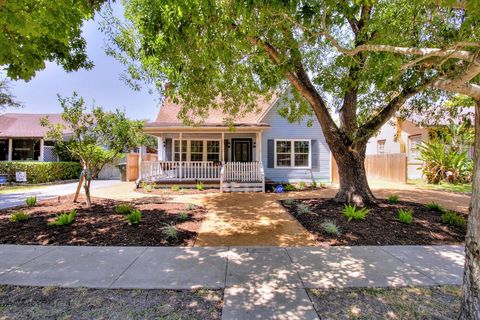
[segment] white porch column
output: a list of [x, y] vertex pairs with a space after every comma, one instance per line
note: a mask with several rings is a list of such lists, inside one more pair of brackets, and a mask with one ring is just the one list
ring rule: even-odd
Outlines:
[[225, 149], [224, 136], [224, 132], [222, 132], [221, 135], [220, 152], [221, 152], [220, 155], [221, 162], [224, 163], [225, 161], [225, 152], [224, 147]]
[[[183, 152], [183, 144], [182, 140], [183, 138], [183, 134], [181, 131], [179, 134], [179, 152], [180, 166], [179, 179], [182, 180], [183, 174], [183, 156], [182, 158]], [[188, 145], [187, 148], [188, 149]], [[188, 150], [186, 151], [188, 152]]]
[[164, 161], [165, 159], [165, 149], [163, 136], [159, 137], [157, 137], [157, 155], [158, 161]]
[[256, 161], [261, 162], [262, 160], [262, 133], [261, 131], [256, 133]]
[[39, 161], [43, 162], [44, 160], [44, 139], [40, 139], [40, 152], [38, 161]]
[[8, 141], [8, 161], [12, 161], [13, 149], [13, 141], [14, 140], [10, 139]]

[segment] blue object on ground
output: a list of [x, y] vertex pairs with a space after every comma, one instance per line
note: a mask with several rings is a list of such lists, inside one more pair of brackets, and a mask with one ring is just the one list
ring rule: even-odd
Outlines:
[[278, 193], [284, 193], [284, 189], [283, 185], [277, 185], [275, 189], [275, 192]]

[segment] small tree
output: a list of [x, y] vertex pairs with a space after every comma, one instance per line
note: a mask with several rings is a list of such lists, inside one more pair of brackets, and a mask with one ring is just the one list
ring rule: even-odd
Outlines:
[[53, 124], [46, 118], [42, 119], [41, 124], [49, 128], [47, 137], [62, 143], [70, 153], [81, 161], [83, 168], [79, 183], [79, 187], [83, 182], [87, 205], [91, 206], [90, 187], [91, 183], [106, 164], [114, 163], [122, 157], [124, 152], [136, 146], [141, 145], [146, 138], [142, 133], [143, 121], [134, 121], [127, 119], [124, 113], [117, 110], [113, 112], [106, 112], [100, 107], [93, 107], [91, 113], [87, 113], [84, 99], [73, 92], [73, 97], [67, 98], [58, 97], [63, 110], [62, 117], [64, 123]]

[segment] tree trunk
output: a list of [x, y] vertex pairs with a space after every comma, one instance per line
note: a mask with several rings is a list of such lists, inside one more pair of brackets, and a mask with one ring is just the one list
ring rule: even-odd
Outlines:
[[343, 203], [351, 203], [359, 206], [363, 206], [376, 203], [375, 198], [369, 187], [364, 163], [365, 159], [365, 151], [363, 147], [362, 151], [352, 150], [341, 152], [332, 149], [332, 153], [337, 163], [340, 182], [340, 187], [338, 192], [334, 199], [335, 201]]
[[92, 179], [87, 176], [86, 180], [85, 178], [84, 188], [85, 192], [86, 200], [87, 207], [90, 207], [91, 205], [90, 188], [91, 180]]
[[473, 188], [468, 222], [467, 233], [465, 241], [465, 258], [464, 273], [462, 291], [462, 302], [460, 319], [480, 319], [480, 100], [476, 100], [475, 131], [475, 147], [474, 158], [475, 164], [474, 169]]

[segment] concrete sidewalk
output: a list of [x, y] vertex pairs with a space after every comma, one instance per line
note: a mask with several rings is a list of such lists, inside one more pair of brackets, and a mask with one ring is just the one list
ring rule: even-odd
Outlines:
[[[0, 209], [3, 209], [17, 206], [25, 204], [25, 198], [32, 196], [36, 196], [38, 200], [45, 200], [54, 198], [60, 196], [75, 194], [78, 182], [73, 183], [70, 183], [46, 186], [41, 188], [19, 192], [0, 195]], [[93, 180], [91, 186], [92, 192], [121, 184], [121, 182], [117, 180]], [[96, 196], [94, 192], [91, 196]], [[83, 194], [83, 187], [82, 192]]]
[[277, 318], [300, 319], [318, 319], [305, 288], [354, 287], [389, 287], [413, 285], [424, 286], [461, 284], [463, 268], [463, 246], [436, 246], [332, 247], [328, 248], [308, 247], [283, 248], [279, 247], [227, 247], [221, 248], [203, 247], [186, 248], [170, 247], [102, 247], [34, 246], [1, 245], [0, 250], [0, 284], [19, 285], [107, 288], [177, 289], [208, 288], [224, 288], [224, 300], [223, 319]]

